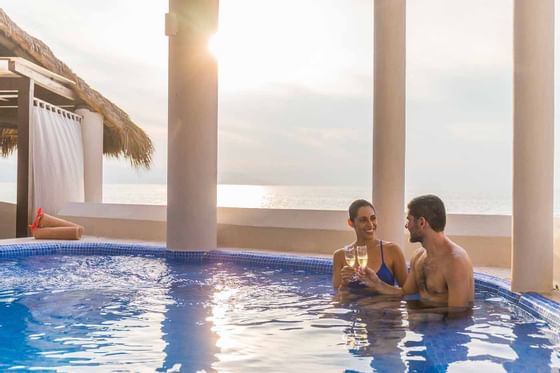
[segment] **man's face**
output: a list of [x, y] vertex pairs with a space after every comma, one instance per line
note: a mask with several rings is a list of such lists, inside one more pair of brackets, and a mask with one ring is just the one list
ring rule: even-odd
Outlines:
[[412, 243], [418, 242], [422, 243], [424, 239], [424, 236], [420, 227], [419, 228], [418, 220], [420, 219], [417, 219], [409, 213], [408, 213], [406, 218], [407, 222], [406, 221], [405, 228], [409, 230], [410, 236], [409, 241]]
[[377, 224], [375, 212], [371, 207], [367, 206], [363, 206], [358, 209], [357, 214], [354, 220], [353, 224], [357, 237], [366, 240], [370, 240], [374, 238], [376, 227], [377, 229]]

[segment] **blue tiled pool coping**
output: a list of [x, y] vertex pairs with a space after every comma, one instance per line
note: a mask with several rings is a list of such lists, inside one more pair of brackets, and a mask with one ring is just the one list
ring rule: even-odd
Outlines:
[[[317, 273], [330, 274], [332, 270], [332, 262], [330, 258], [322, 258], [306, 256], [284, 255], [256, 252], [224, 250], [196, 251], [171, 251], [162, 246], [107, 242], [82, 242], [70, 241], [64, 242], [54, 241], [51, 242], [23, 243], [0, 245], [0, 260], [25, 256], [50, 255], [130, 255], [171, 258], [183, 260], [193, 263], [224, 262], [300, 269]], [[486, 274], [480, 273], [475, 273], [475, 285], [477, 289], [481, 289], [506, 298], [530, 314], [545, 321], [554, 328], [560, 328], [560, 304], [537, 293], [516, 293], [511, 291], [509, 281]]]

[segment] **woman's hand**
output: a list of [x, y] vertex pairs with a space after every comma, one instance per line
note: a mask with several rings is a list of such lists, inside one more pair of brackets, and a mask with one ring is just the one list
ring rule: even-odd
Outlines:
[[341, 270], [341, 275], [342, 285], [345, 286], [351, 281], [353, 277], [355, 277], [356, 272], [354, 268], [346, 265]]

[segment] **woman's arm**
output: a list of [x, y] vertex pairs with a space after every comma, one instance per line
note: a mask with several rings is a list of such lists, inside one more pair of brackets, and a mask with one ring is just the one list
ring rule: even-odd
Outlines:
[[396, 279], [399, 286], [403, 288], [407, 278], [408, 273], [407, 271], [405, 258], [403, 253], [400, 247], [395, 244], [391, 244], [390, 248], [392, 255], [393, 260], [391, 269]]
[[341, 270], [343, 267], [345, 263], [344, 254], [343, 249], [338, 249], [333, 255], [332, 278], [332, 283], [334, 288], [337, 289], [341, 286], [342, 281], [341, 274]]

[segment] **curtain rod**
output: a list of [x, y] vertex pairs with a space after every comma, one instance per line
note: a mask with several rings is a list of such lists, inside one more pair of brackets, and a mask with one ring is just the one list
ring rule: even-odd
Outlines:
[[83, 117], [80, 115], [61, 108], [55, 105], [49, 103], [43, 100], [37, 98], [33, 98], [34, 105], [38, 106], [57, 113], [67, 118], [75, 120], [79, 122], [81, 122], [81, 121]]

